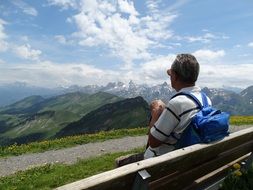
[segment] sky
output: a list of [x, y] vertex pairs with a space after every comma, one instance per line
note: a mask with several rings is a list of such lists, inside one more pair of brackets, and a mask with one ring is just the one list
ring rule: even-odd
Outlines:
[[197, 85], [211, 88], [230, 87], [245, 88], [253, 84], [253, 1], [249, 0], [235, 1], [225, 0], [117, 0], [0, 0], [0, 85], [19, 82], [35, 86], [52, 88], [57, 87], [67, 87], [73, 85], [105, 85], [109, 82], [122, 82], [127, 83], [131, 80], [138, 84], [146, 84], [153, 85], [171, 81], [166, 73], [177, 53], [190, 53], [195, 55], [200, 64], [200, 72]]

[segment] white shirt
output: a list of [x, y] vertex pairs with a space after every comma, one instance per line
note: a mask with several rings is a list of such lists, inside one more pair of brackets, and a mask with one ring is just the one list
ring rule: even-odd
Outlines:
[[[181, 134], [191, 121], [192, 117], [199, 111], [198, 106], [192, 99], [185, 95], [179, 95], [169, 101], [161, 115], [154, 125], [150, 130], [151, 135], [163, 143], [163, 144], [158, 147], [154, 148], [148, 147], [144, 155], [144, 159], [148, 158], [161, 155], [166, 153], [175, 149], [175, 145]], [[192, 87], [182, 88], [178, 93], [183, 92], [190, 93], [194, 95], [200, 102], [203, 105], [201, 94], [201, 89], [196, 86]], [[208, 97], [208, 104], [211, 105], [210, 99]]]

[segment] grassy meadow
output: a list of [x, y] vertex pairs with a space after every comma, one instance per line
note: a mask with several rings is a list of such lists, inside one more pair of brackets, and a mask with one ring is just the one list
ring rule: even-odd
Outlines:
[[252, 125], [253, 123], [253, 116], [231, 116], [230, 120], [230, 124], [233, 125]]
[[37, 142], [33, 142], [28, 144], [24, 144], [20, 145], [14, 144], [10, 146], [4, 146], [0, 147], [0, 157], [11, 156], [15, 156], [27, 153], [34, 153], [43, 152], [49, 150], [58, 149], [76, 146], [77, 145], [95, 142], [104, 141], [111, 139], [115, 139], [124, 137], [129, 136], [139, 136], [147, 134], [148, 129], [146, 128], [136, 128], [134, 129], [123, 129], [108, 131], [102, 131], [98, 133], [73, 136], [66, 137], [52, 140]]
[[[10, 146], [0, 146], [0, 157], [11, 156], [15, 156], [27, 153], [34, 153], [43, 152], [49, 150], [58, 149], [76, 146], [77, 145], [89, 143], [94, 142], [105, 141], [105, 140], [121, 138], [127, 136], [137, 136], [146, 135], [148, 131], [147, 128], [136, 128], [134, 129], [121, 129], [109, 131], [102, 131], [98, 133], [94, 134], [88, 134], [72, 136], [57, 139], [38, 142], [33, 142], [28, 144], [24, 144], [20, 145], [14, 144]], [[230, 125], [253, 125], [253, 116], [231, 116], [230, 121]]]
[[131, 151], [109, 154], [93, 158], [78, 161], [78, 162], [72, 165], [56, 164], [47, 164], [43, 166], [29, 169], [29, 170], [18, 172], [12, 175], [0, 178], [0, 189], [9, 190], [32, 190], [37, 189], [46, 190], [55, 188], [59, 186], [79, 180], [96, 174], [113, 169], [115, 166], [115, 159], [120, 156], [128, 154], [132, 154], [137, 153], [144, 151], [144, 147], [142, 148], [138, 148]]

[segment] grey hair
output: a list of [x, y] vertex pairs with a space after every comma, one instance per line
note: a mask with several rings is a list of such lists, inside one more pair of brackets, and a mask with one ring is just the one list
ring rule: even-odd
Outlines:
[[197, 60], [193, 55], [189, 54], [178, 54], [176, 58], [171, 67], [171, 68], [177, 75], [182, 82], [189, 83], [195, 83], [198, 77], [199, 73], [199, 64]]

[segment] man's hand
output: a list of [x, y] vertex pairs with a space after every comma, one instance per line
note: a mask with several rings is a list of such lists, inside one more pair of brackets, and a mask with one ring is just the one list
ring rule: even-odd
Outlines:
[[154, 124], [158, 119], [165, 108], [165, 103], [164, 103], [160, 100], [155, 100], [153, 101], [152, 101], [150, 105], [151, 115], [151, 119], [149, 124], [149, 128], [148, 135], [149, 136], [146, 148], [148, 148], [149, 145], [150, 147], [150, 141], [153, 145], [153, 142], [155, 142], [154, 146], [157, 146], [161, 144], [161, 142], [157, 140], [153, 137], [152, 136], [150, 133], [151, 126], [152, 128]]
[[149, 124], [149, 128], [151, 128], [158, 119], [163, 111], [165, 107], [165, 104], [160, 100], [155, 100], [151, 102], [150, 107], [151, 113], [151, 117], [152, 117], [150, 122]]

